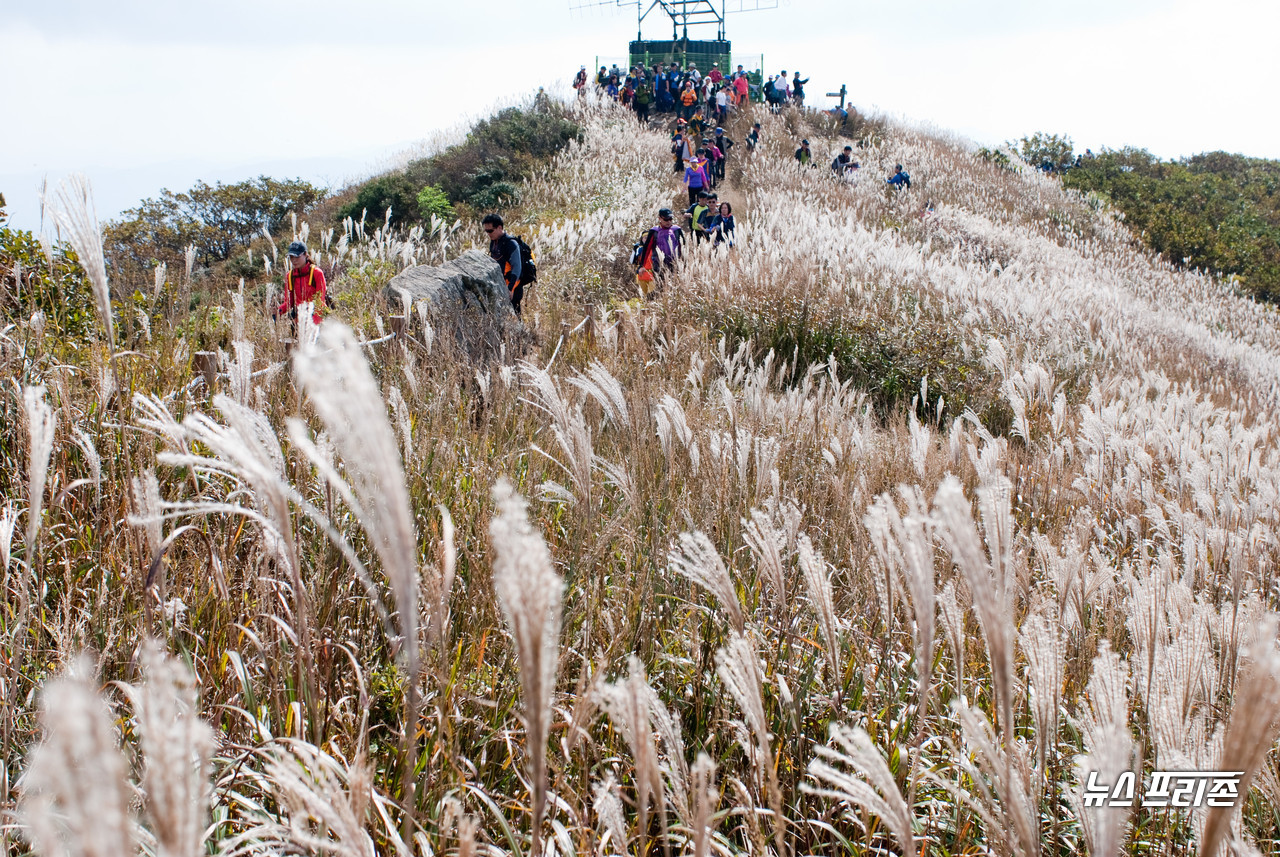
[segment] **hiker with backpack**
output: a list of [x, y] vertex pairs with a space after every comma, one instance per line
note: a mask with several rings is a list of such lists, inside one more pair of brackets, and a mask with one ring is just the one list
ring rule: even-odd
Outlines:
[[310, 302], [313, 307], [312, 319], [317, 325], [321, 322], [322, 312], [329, 303], [326, 279], [323, 270], [313, 263], [306, 247], [302, 242], [294, 241], [289, 245], [287, 253], [291, 266], [285, 273], [285, 288], [284, 299], [273, 316], [277, 318], [287, 314], [295, 331], [299, 306]]
[[633, 103], [637, 118], [640, 123], [645, 124], [648, 122], [650, 109], [653, 99], [652, 91], [647, 81], [641, 76], [634, 93]]
[[887, 184], [893, 185], [899, 189], [905, 188], [910, 189], [911, 182], [909, 174], [905, 171], [902, 164], [896, 164], [894, 174], [886, 180]]
[[489, 255], [498, 263], [510, 294], [513, 308], [518, 316], [525, 285], [536, 281], [536, 273], [530, 248], [519, 238], [505, 233], [503, 217], [495, 213], [489, 213], [482, 219], [482, 227], [490, 240]]
[[583, 64], [573, 81], [573, 87], [577, 92], [578, 97], [585, 97], [585, 90], [587, 82], [587, 75], [586, 66]]
[[637, 283], [643, 296], [648, 297], [659, 291], [667, 274], [675, 268], [676, 262], [682, 257], [683, 233], [680, 227], [675, 225], [673, 211], [667, 207], [658, 212], [658, 225], [650, 229], [641, 240], [634, 245], [631, 260], [637, 271]]
[[748, 152], [753, 152], [759, 142], [761, 127], [761, 123], [755, 122], [750, 133], [747, 136], [747, 146]]
[[683, 183], [687, 187], [689, 204], [693, 205], [697, 200], [699, 192], [707, 190], [710, 183], [707, 171], [706, 151], [700, 147], [695, 153], [694, 158], [686, 168]]
[[708, 162], [706, 167], [710, 188], [716, 187], [720, 174], [720, 163], [723, 158], [723, 153], [714, 143], [710, 138], [703, 138], [702, 143], [702, 148], [706, 153]]

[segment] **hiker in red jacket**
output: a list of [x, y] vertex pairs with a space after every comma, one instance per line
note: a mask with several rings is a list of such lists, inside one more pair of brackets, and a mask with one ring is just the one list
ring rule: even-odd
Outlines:
[[298, 305], [309, 302], [313, 303], [313, 319], [316, 324], [321, 323], [322, 310], [326, 305], [326, 279], [323, 271], [311, 261], [308, 251], [303, 242], [295, 241], [288, 246], [288, 257], [292, 267], [286, 271], [284, 300], [278, 307], [276, 316], [286, 315], [296, 323]]

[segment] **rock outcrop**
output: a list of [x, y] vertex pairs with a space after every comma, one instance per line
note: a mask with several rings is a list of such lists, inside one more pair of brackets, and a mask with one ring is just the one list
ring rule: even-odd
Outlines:
[[450, 337], [455, 345], [472, 360], [487, 361], [496, 358], [505, 343], [508, 356], [513, 356], [513, 347], [528, 340], [528, 333], [512, 307], [508, 291], [499, 266], [486, 254], [477, 250], [470, 250], [439, 266], [415, 266], [406, 269], [394, 277], [383, 291], [392, 308], [402, 308], [407, 297], [414, 307], [410, 325], [419, 325], [423, 306], [435, 338]]

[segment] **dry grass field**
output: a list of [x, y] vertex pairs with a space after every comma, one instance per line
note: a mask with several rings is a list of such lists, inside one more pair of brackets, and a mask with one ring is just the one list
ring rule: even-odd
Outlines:
[[[181, 857], [205, 854], [462, 855], [1142, 855], [1274, 853], [1280, 846], [1280, 659], [1276, 624], [1280, 462], [1280, 318], [1207, 276], [1177, 271], [1138, 250], [1114, 214], [1028, 168], [999, 169], [947, 134], [881, 123], [859, 149], [856, 179], [840, 182], [824, 167], [840, 146], [810, 119], [764, 114], [761, 148], [733, 150], [728, 177], [739, 225], [736, 249], [697, 247], [656, 298], [641, 302], [626, 263], [632, 240], [682, 194], [664, 136], [609, 105], [578, 105], [584, 137], [527, 184], [509, 230], [534, 244], [540, 277], [523, 311], [534, 341], [485, 366], [468, 363], [423, 315], [377, 297], [396, 270], [452, 257], [481, 238], [477, 225], [433, 223], [404, 234], [365, 223], [294, 225], [325, 266], [340, 263], [337, 310], [287, 355], [269, 312], [247, 292], [228, 290], [217, 309], [185, 313], [190, 274], [161, 271], [154, 284], [107, 283], [97, 227], [77, 187], [64, 188], [62, 225], [97, 288], [99, 316], [88, 339], [70, 339], [46, 318], [21, 319], [0, 333], [0, 572], [0, 729], [5, 853]], [[1090, 806], [1082, 784], [1163, 770], [1244, 771], [1237, 806], [1190, 810]], [[790, 157], [800, 135], [814, 138], [819, 167], [804, 170]], [[914, 187], [897, 193], [883, 179], [903, 162]], [[750, 117], [738, 116], [729, 134], [741, 142]]]

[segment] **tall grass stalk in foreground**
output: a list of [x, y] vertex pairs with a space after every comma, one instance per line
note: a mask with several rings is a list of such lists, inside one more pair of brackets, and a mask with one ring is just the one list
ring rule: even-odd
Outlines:
[[[1277, 619], [1273, 615], [1263, 622], [1246, 657], [1247, 661], [1237, 685], [1236, 700], [1226, 727], [1219, 770], [1230, 771], [1243, 771], [1239, 788], [1240, 795], [1247, 795], [1260, 766], [1264, 765], [1280, 731], [1280, 652], [1277, 648]], [[1209, 808], [1200, 845], [1200, 857], [1216, 857], [1239, 806]]]
[[914, 857], [916, 850], [910, 810], [887, 763], [865, 730], [833, 724], [829, 732], [835, 747], [816, 746], [817, 757], [808, 764], [809, 775], [831, 786], [825, 789], [803, 786], [810, 793], [832, 797], [863, 808], [884, 820], [905, 857]]
[[129, 811], [128, 766], [119, 749], [111, 717], [91, 682], [92, 667], [86, 658], [81, 658], [66, 672], [46, 685], [42, 695], [41, 719], [45, 739], [32, 751], [21, 794], [20, 814], [33, 849], [44, 856], [75, 855], [82, 857], [127, 857], [134, 854], [134, 833]]
[[215, 748], [213, 730], [199, 717], [195, 678], [185, 665], [166, 655], [153, 640], [144, 644], [141, 660], [145, 681], [140, 689], [129, 688], [137, 713], [145, 764], [142, 781], [148, 817], [156, 839], [157, 857], [200, 857], [204, 852], [204, 837], [211, 800], [211, 759]]
[[[335, 449], [342, 455], [349, 492], [343, 492], [380, 558], [395, 597], [400, 634], [400, 661], [407, 679], [402, 768], [403, 797], [407, 813], [403, 835], [410, 836], [414, 806], [412, 773], [415, 759], [414, 742], [418, 724], [420, 662], [417, 543], [415, 525], [398, 444], [387, 414], [387, 407], [360, 346], [349, 327], [332, 320], [321, 327], [314, 345], [302, 347], [295, 358], [294, 372], [325, 425]], [[439, 590], [433, 612], [447, 594]]]
[[546, 757], [552, 702], [556, 681], [564, 583], [554, 566], [545, 542], [529, 523], [526, 503], [504, 477], [493, 487], [493, 497], [497, 512], [489, 527], [493, 551], [493, 583], [497, 599], [512, 636], [518, 658], [526, 728], [526, 759], [532, 797], [532, 857], [540, 857], [543, 845], [541, 829], [547, 790]]

